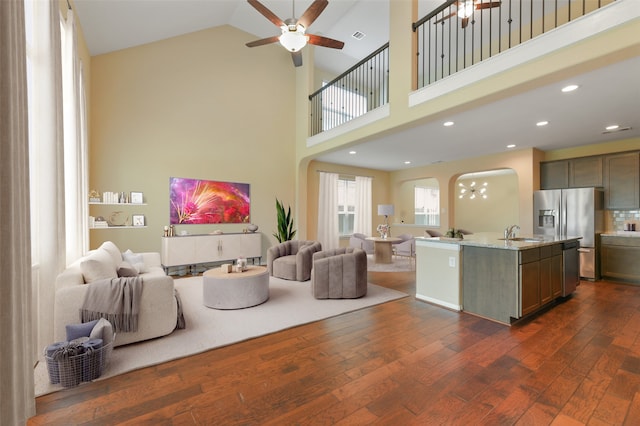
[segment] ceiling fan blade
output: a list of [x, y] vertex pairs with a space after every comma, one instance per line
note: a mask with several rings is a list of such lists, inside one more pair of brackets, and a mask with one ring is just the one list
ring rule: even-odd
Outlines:
[[315, 0], [306, 10], [297, 22], [307, 28], [311, 25], [328, 5], [328, 0]]
[[302, 52], [300, 51], [296, 51], [298, 52], [291, 52], [293, 62], [295, 67], [299, 67], [302, 66]]
[[469, 22], [469, 18], [462, 18], [461, 21], [461, 26], [463, 29], [467, 27]]
[[443, 21], [451, 18], [457, 15], [457, 13], [455, 12], [453, 13], [451, 13], [451, 14], [444, 17], [435, 21], [434, 20], [434, 25], [439, 23]]
[[311, 34], [307, 34], [308, 38], [309, 36], [308, 43], [310, 44], [337, 49], [342, 49], [344, 45], [344, 42], [329, 38], [321, 36]]
[[475, 5], [475, 9], [478, 10], [491, 8], [495, 7], [499, 7], [501, 4], [501, 2], [499, 1], [494, 1], [496, 2], [483, 3], [479, 3]]
[[248, 47], [255, 47], [273, 43], [279, 41], [279, 36], [272, 36], [272, 37], [261, 39], [246, 43], [247, 48]]
[[284, 21], [277, 16], [266, 7], [257, 0], [247, 0], [250, 5], [252, 6], [260, 13], [277, 26], [280, 27], [284, 25]]

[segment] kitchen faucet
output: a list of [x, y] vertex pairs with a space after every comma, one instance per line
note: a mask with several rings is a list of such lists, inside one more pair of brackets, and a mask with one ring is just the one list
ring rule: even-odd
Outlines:
[[507, 239], [507, 240], [515, 237], [515, 229], [519, 229], [518, 230], [521, 228], [517, 225], [512, 225], [505, 228], [504, 233], [504, 238]]

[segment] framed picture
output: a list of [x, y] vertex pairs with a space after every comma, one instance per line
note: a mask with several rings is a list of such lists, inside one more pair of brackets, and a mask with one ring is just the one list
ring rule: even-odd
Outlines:
[[132, 204], [142, 204], [143, 202], [143, 193], [141, 192], [131, 192], [130, 196], [130, 200]]
[[136, 214], [132, 216], [132, 222], [133, 226], [145, 226], [145, 219], [144, 215], [143, 215]]

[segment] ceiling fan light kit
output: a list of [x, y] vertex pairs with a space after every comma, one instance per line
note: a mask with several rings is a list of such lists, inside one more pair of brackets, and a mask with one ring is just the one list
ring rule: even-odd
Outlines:
[[[255, 47], [278, 42], [291, 53], [294, 65], [298, 67], [302, 65], [302, 57], [300, 50], [308, 44], [331, 48], [340, 49], [344, 46], [343, 42], [326, 37], [310, 34], [306, 34], [306, 30], [317, 18], [328, 5], [328, 0], [315, 0], [307, 9], [298, 20], [294, 17], [284, 21], [277, 16], [257, 0], [247, 0], [249, 4], [270, 21], [281, 29], [281, 35], [253, 41], [245, 44], [248, 47]], [[295, 16], [295, 8], [293, 8], [293, 13]], [[294, 0], [292, 0], [292, 4], [295, 5]]]
[[309, 37], [305, 35], [305, 30], [303, 26], [298, 24], [292, 26], [284, 25], [280, 28], [282, 28], [282, 33], [279, 39], [280, 44], [288, 50], [292, 52], [297, 52], [303, 48], [308, 43]]

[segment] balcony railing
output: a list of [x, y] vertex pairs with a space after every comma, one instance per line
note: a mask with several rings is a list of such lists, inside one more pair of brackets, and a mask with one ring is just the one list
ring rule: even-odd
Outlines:
[[309, 96], [311, 113], [310, 122], [310, 135], [312, 136], [338, 126], [381, 106], [388, 103], [389, 95], [389, 43], [386, 43], [367, 57]]
[[[442, 5], [412, 25], [417, 37], [417, 88], [421, 88], [560, 26], [615, 1], [616, 0], [522, 0], [482, 1], [448, 0]], [[468, 5], [470, 11], [465, 16], [465, 9]]]

